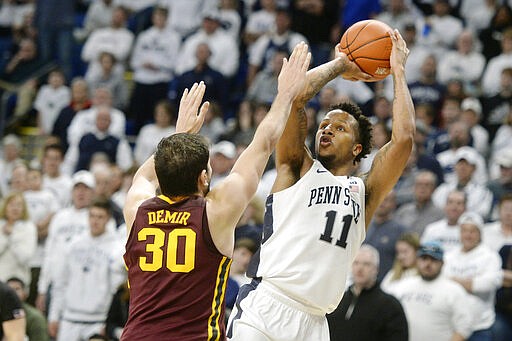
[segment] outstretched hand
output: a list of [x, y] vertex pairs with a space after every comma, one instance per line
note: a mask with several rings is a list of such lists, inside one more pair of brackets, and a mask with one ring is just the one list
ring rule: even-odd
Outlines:
[[373, 82], [377, 80], [370, 75], [364, 72], [358, 67], [356, 63], [352, 62], [345, 53], [341, 51], [339, 42], [335, 47], [335, 58], [340, 58], [345, 66], [341, 75], [344, 79], [352, 81], [356, 81]]
[[401, 35], [397, 29], [396, 29], [389, 33], [393, 44], [390, 59], [391, 72], [394, 73], [400, 70], [402, 71], [404, 70], [406, 61], [410, 51], [407, 47], [405, 42]]
[[284, 58], [283, 64], [278, 79], [278, 93], [286, 93], [292, 100], [296, 98], [298, 94], [302, 91], [306, 83], [306, 75], [311, 59], [311, 53], [308, 52], [308, 45], [303, 42], [296, 45], [289, 59]]
[[178, 116], [176, 126], [176, 132], [197, 133], [201, 129], [207, 112], [209, 108], [209, 102], [205, 102], [201, 105], [206, 88], [205, 84], [201, 81], [200, 83], [194, 83], [190, 91], [186, 88], [180, 101]]

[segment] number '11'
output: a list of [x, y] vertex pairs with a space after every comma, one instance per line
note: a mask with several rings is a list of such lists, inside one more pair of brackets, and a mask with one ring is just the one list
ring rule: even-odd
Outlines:
[[[324, 232], [321, 234], [320, 239], [329, 243], [331, 243], [333, 238], [332, 239], [333, 227], [336, 219], [337, 211], [329, 211], [325, 213], [327, 219]], [[342, 217], [343, 222], [343, 226], [340, 237], [336, 242], [336, 245], [343, 248], [346, 248], [347, 244], [346, 242], [351, 223], [353, 216], [351, 215], [346, 215]]]

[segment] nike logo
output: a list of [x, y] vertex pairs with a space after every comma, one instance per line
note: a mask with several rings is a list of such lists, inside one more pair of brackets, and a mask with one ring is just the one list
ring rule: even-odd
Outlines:
[[326, 170], [317, 169], [317, 173], [324, 173], [328, 171]]

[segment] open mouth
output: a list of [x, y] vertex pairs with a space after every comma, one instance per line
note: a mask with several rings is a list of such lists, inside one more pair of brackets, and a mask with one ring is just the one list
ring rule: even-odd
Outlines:
[[331, 138], [327, 136], [322, 136], [319, 141], [321, 146], [327, 146], [331, 144], [332, 142]]

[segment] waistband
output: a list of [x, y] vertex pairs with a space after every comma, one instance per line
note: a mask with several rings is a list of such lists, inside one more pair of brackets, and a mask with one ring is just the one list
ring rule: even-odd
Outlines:
[[325, 317], [326, 312], [322, 310], [305, 304], [301, 302], [294, 299], [275, 286], [268, 282], [263, 280], [258, 286], [258, 289], [260, 289], [267, 294], [281, 303], [288, 306], [306, 313], [317, 316]]

